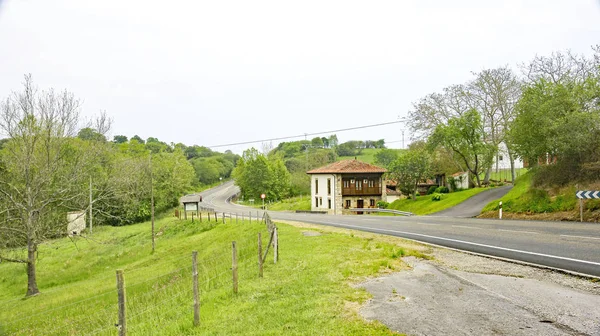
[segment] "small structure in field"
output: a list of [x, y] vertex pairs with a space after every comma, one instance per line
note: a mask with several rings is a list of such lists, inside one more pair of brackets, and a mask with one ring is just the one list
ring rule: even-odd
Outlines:
[[187, 195], [180, 198], [180, 202], [183, 206], [183, 208], [184, 218], [187, 219], [187, 215], [188, 211], [195, 212], [197, 215], [200, 209], [200, 202], [202, 202], [202, 196], [193, 194], [191, 195]]
[[67, 227], [67, 231], [69, 236], [80, 235], [82, 231], [86, 228], [86, 215], [85, 211], [76, 211], [72, 212], [67, 212], [67, 219], [68, 222]]

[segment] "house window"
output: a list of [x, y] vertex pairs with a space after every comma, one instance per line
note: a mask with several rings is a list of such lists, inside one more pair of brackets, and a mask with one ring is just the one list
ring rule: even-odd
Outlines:
[[318, 197], [315, 197], [315, 207], [319, 207]]
[[370, 205], [371, 207], [375, 207], [375, 203], [376, 205], [375, 200], [376, 199], [370, 199]]
[[362, 190], [362, 181], [358, 181], [357, 179], [355, 186], [355, 189], [358, 190]]
[[331, 205], [331, 199], [328, 199], [328, 209], [332, 209], [331, 208], [332, 203]]
[[347, 209], [351, 207], [351, 200], [346, 200], [346, 204], [345, 208]]
[[348, 180], [344, 180], [343, 183], [343, 187], [345, 188], [349, 188], [350, 186], [350, 181]]
[[499, 161], [503, 161], [503, 157], [501, 154], [499, 157]]
[[318, 179], [315, 179], [315, 194], [318, 194], [319, 192], [319, 188]]
[[369, 180], [368, 182], [368, 186], [369, 188], [373, 188], [374, 186], [374, 180]]
[[319, 205], [322, 206], [322, 197], [319, 197]]
[[329, 177], [327, 180], [327, 194], [330, 195], [331, 195], [331, 180]]

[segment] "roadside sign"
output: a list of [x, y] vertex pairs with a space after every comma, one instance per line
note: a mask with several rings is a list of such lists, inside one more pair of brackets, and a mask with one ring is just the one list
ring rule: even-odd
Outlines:
[[262, 198], [263, 200], [267, 197], [266, 196], [265, 194], [261, 194], [260, 198], [261, 196], [261, 200]]
[[577, 191], [576, 196], [579, 199], [600, 199], [600, 191]]

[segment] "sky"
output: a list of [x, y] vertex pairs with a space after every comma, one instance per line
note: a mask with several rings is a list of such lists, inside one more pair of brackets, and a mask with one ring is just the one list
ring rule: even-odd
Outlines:
[[[111, 135], [154, 137], [162, 141], [209, 146], [313, 133], [394, 121], [407, 116], [414, 102], [426, 95], [469, 80], [474, 72], [505, 65], [516, 68], [517, 64], [561, 49], [590, 54], [592, 45], [600, 44], [600, 0], [412, 1], [250, 1], [52, 0], [0, 0], [0, 99], [20, 88], [24, 74], [31, 73], [38, 88], [67, 89], [83, 100], [82, 114], [88, 118], [104, 110], [113, 120]], [[402, 147], [402, 123], [337, 133], [340, 141], [385, 139], [393, 149]], [[228, 149], [238, 153], [251, 146], [261, 149], [261, 142], [255, 144], [214, 148], [220, 151]], [[409, 143], [410, 133], [405, 131], [405, 146]]]

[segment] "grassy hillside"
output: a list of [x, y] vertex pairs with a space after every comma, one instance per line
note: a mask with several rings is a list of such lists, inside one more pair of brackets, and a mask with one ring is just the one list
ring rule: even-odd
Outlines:
[[[379, 323], [370, 323], [359, 317], [354, 307], [368, 299], [366, 291], [352, 287], [351, 283], [379, 273], [403, 268], [399, 256], [419, 253], [391, 242], [387, 238], [366, 239], [347, 233], [329, 232], [317, 237], [304, 236], [300, 228], [280, 224], [280, 262], [274, 265], [268, 256], [263, 279], [257, 277], [257, 252], [256, 235], [260, 230], [266, 237], [265, 226], [256, 222], [217, 224], [202, 223], [164, 218], [157, 221], [157, 246], [155, 254], [151, 254], [150, 223], [121, 227], [99, 227], [94, 232], [93, 239], [60, 239], [40, 246], [38, 275], [41, 295], [23, 300], [26, 278], [23, 265], [0, 263], [0, 334], [39, 335], [116, 334], [117, 310], [117, 295], [115, 289], [115, 269], [124, 269], [127, 293], [128, 329], [131, 335], [159, 334], [164, 335], [197, 334], [230, 335], [234, 334], [339, 335], [356, 334], [387, 335], [392, 333]], [[192, 327], [191, 250], [198, 250], [201, 297], [201, 326]], [[239, 294], [234, 295], [231, 290], [231, 240], [238, 241], [240, 268]], [[263, 238], [263, 249], [268, 244]]]
[[[509, 217], [518, 218], [546, 219], [563, 220], [579, 220], [579, 206], [578, 201], [575, 195], [577, 189], [574, 184], [562, 187], [534, 187], [532, 183], [533, 177], [533, 172], [529, 172], [516, 179], [514, 188], [508, 193], [500, 199], [503, 203], [503, 213]], [[585, 209], [584, 220], [596, 221], [600, 220], [600, 200], [586, 200], [584, 204]], [[482, 217], [497, 217], [498, 207], [499, 207], [497, 200], [486, 205], [482, 212]], [[578, 189], [589, 190], [599, 190], [600, 183], [593, 183], [582, 186]]]
[[411, 212], [418, 215], [425, 215], [434, 213], [454, 206], [479, 193], [489, 189], [483, 188], [475, 188], [466, 190], [447, 194], [443, 194], [442, 200], [438, 201], [432, 201], [432, 195], [418, 196], [416, 200], [408, 199], [399, 199], [390, 204], [388, 208], [398, 210]]
[[[360, 155], [356, 155], [356, 158], [361, 161], [373, 164], [375, 164], [375, 154], [381, 149], [369, 148], [367, 149], [363, 149], [362, 153]], [[339, 156], [336, 161], [346, 160], [355, 158], [355, 156]], [[402, 149], [395, 149], [400, 153], [404, 150]]]

